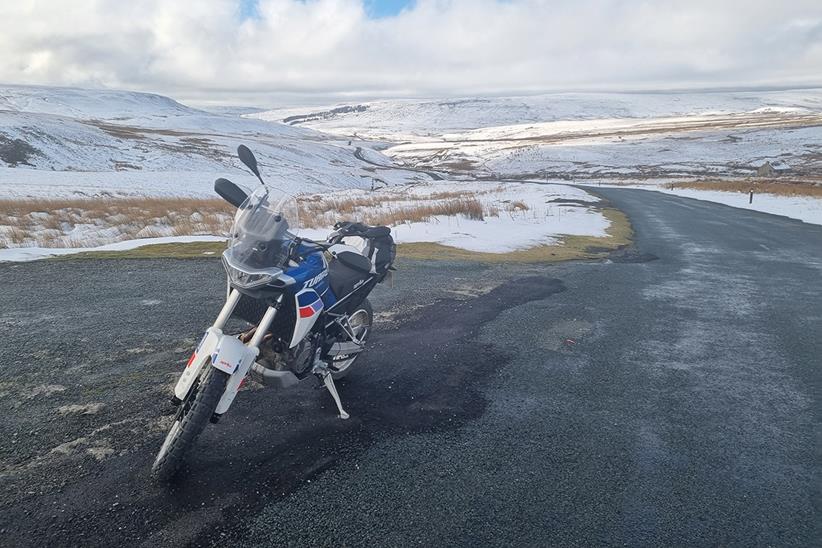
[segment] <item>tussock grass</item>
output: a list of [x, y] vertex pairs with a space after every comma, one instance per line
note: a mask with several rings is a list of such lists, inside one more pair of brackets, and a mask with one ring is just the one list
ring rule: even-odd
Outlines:
[[16, 226], [11, 226], [7, 231], [5, 235], [5, 240], [13, 244], [20, 244], [26, 241], [27, 233], [20, 228]]
[[752, 190], [756, 193], [764, 193], [782, 196], [801, 196], [822, 198], [822, 181], [786, 180], [762, 180], [749, 179], [745, 180], [709, 180], [673, 183], [667, 186], [672, 189], [686, 189], [748, 193]]
[[435, 192], [428, 194], [412, 194], [406, 191], [398, 190], [367, 194], [355, 194], [344, 199], [319, 195], [298, 197], [300, 224], [308, 228], [321, 228], [331, 226], [336, 222], [345, 220], [358, 221], [373, 225], [395, 226], [403, 223], [426, 222], [437, 216], [462, 217], [473, 220], [481, 220], [498, 215], [498, 208], [490, 204], [485, 204], [478, 199], [478, 195], [489, 194], [499, 189], [491, 188], [479, 191], [453, 191]]
[[[559, 244], [541, 246], [505, 253], [487, 253], [470, 251], [434, 243], [407, 243], [398, 245], [399, 267], [403, 259], [418, 260], [448, 260], [493, 263], [513, 262], [526, 263], [548, 263], [569, 260], [600, 259], [607, 257], [609, 252], [622, 248], [630, 244], [633, 234], [628, 218], [621, 211], [611, 208], [603, 208], [602, 213], [611, 223], [606, 237], [578, 236], [564, 236]], [[95, 259], [150, 259], [173, 258], [191, 259], [218, 258], [227, 245], [222, 242], [195, 242], [190, 243], [155, 244], [124, 251], [94, 251], [55, 258], [54, 260]]]
[[[128, 198], [0, 200], [0, 243], [10, 246], [33, 245], [44, 247], [87, 247], [136, 238], [175, 235], [221, 234], [229, 230], [234, 211], [230, 205], [219, 199], [140, 197]], [[77, 227], [85, 227], [84, 235], [76, 232]]]
[[410, 206], [391, 208], [386, 211], [378, 211], [364, 216], [366, 224], [393, 226], [405, 223], [426, 222], [437, 216], [447, 216], [452, 217], [461, 216], [473, 220], [484, 220], [485, 207], [477, 198], [458, 198], [440, 202], [426, 203]]
[[351, 197], [344, 198], [315, 195], [302, 197], [298, 200], [300, 220], [301, 224], [310, 228], [316, 228], [329, 225], [324, 218], [332, 214], [340, 217], [353, 215], [362, 210], [381, 207], [397, 199], [393, 193], [374, 193], [366, 195], [355, 195]]
[[421, 197], [425, 199], [434, 200], [468, 198], [502, 192], [504, 188], [501, 184], [493, 187], [489, 187], [482, 190], [460, 190], [452, 191], [434, 192]]
[[[207, 234], [227, 235], [236, 209], [222, 200], [184, 197], [135, 197], [133, 198], [0, 200], [0, 247], [36, 246], [45, 247], [89, 247], [122, 240], [163, 236], [181, 236]], [[436, 217], [458, 217], [474, 220], [482, 220], [502, 214], [537, 216], [539, 208], [518, 200], [501, 201], [493, 195], [504, 188], [489, 186], [478, 190], [453, 190], [425, 193], [405, 188], [366, 192], [353, 191], [343, 195], [309, 195], [298, 197], [300, 225], [309, 228], [326, 228], [341, 220], [355, 220], [374, 225], [396, 226], [407, 223], [429, 222]], [[473, 252], [430, 243], [401, 244], [398, 249], [401, 257], [431, 260], [448, 259], [490, 262], [543, 262], [602, 257], [610, 250], [627, 244], [631, 237], [630, 225], [622, 212], [604, 208], [603, 212], [611, 222], [607, 238], [564, 236], [561, 243], [501, 254]], [[226, 245], [219, 243], [159, 244], [121, 252], [90, 252], [65, 258], [128, 258], [207, 257], [218, 255]], [[85, 230], [77, 236], [77, 227]]]
[[514, 200], [516, 201], [511, 201], [505, 204], [505, 210], [509, 212], [526, 211], [530, 209], [528, 205], [524, 201]]
[[8, 199], [0, 200], [0, 215], [19, 215], [32, 212], [47, 212], [61, 210], [68, 210], [76, 212], [87, 212], [91, 215], [112, 214], [125, 211], [140, 211], [146, 215], [160, 216], [166, 214], [170, 211], [181, 211], [186, 209], [232, 211], [233, 207], [222, 200], [209, 198], [203, 199], [184, 197], [126, 197], [124, 198], [70, 198], [48, 199]]
[[[90, 247], [130, 239], [168, 236], [217, 235], [227, 234], [230, 230], [235, 209], [223, 200], [182, 197], [133, 197], [129, 198], [104, 198], [0, 200], [0, 245], [7, 247], [29, 246], [48, 247]], [[489, 216], [498, 216], [497, 206], [481, 202], [476, 196], [493, 192], [493, 188], [478, 191], [455, 191], [413, 194], [406, 189], [372, 193], [354, 192], [346, 196], [311, 195], [298, 197], [300, 225], [307, 228], [326, 228], [341, 220], [361, 221], [368, 224], [394, 226], [405, 223], [426, 222], [437, 216], [461, 217], [480, 221]]]

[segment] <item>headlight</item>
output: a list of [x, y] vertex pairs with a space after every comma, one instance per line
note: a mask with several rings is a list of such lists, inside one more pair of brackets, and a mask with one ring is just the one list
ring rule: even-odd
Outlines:
[[251, 288], [266, 285], [273, 280], [272, 276], [265, 274], [249, 274], [228, 266], [227, 271], [232, 285], [243, 288]]
[[247, 289], [254, 288], [266, 285], [273, 281], [282, 271], [278, 269], [272, 269], [274, 272], [248, 272], [237, 268], [231, 264], [224, 254], [223, 257], [223, 264], [229, 278], [231, 285], [240, 288]]

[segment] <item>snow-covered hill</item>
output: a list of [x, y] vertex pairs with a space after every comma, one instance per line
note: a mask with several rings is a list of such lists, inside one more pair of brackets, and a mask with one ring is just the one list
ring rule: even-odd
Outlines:
[[677, 93], [571, 93], [513, 97], [482, 98], [442, 101], [401, 100], [335, 106], [327, 109], [291, 109], [256, 113], [249, 116], [345, 135], [384, 140], [394, 144], [382, 151], [396, 160], [427, 169], [488, 178], [535, 177], [566, 180], [615, 179], [657, 179], [752, 175], [766, 161], [796, 176], [809, 177], [822, 170], [822, 89], [781, 91]]
[[98, 119], [121, 120], [189, 115], [200, 111], [183, 105], [170, 98], [156, 94], [111, 90], [95, 90], [61, 87], [0, 85], [0, 110], [46, 114], [87, 119]]
[[319, 108], [315, 107], [281, 109], [249, 114], [250, 117], [308, 127], [331, 133], [394, 141], [410, 140], [488, 127], [570, 120], [583, 120], [666, 117], [749, 112], [761, 109], [801, 112], [822, 112], [822, 89], [806, 90], [729, 92], [653, 93], [558, 93], [512, 97], [495, 97], [440, 100], [395, 100], [345, 104]]
[[[428, 178], [418, 173], [377, 168], [355, 157], [356, 146], [349, 146], [347, 142], [309, 129], [189, 108], [167, 97], [145, 93], [20, 86], [0, 86], [0, 197], [38, 196], [163, 194], [184, 195], [212, 195], [211, 185], [216, 176], [226, 176], [253, 186], [253, 180], [235, 158], [236, 146], [243, 142], [254, 150], [272, 183], [294, 193], [327, 189], [371, 187], [374, 183], [385, 184]], [[391, 160], [373, 151], [390, 167]]]

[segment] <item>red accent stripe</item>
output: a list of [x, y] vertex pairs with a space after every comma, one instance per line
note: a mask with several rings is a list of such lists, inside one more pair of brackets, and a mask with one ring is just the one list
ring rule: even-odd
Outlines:
[[196, 352], [193, 352], [186, 365], [186, 367], [189, 367], [192, 363], [194, 360], [196, 356]]
[[314, 315], [314, 311], [312, 307], [308, 306], [309, 307], [304, 307], [299, 309], [300, 318], [306, 318], [310, 317]]

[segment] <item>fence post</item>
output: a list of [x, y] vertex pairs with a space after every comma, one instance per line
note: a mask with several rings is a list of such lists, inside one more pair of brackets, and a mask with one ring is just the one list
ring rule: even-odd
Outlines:
[[754, 193], [753, 189], [751, 189], [749, 195], [749, 204], [752, 204], [753, 197]]

